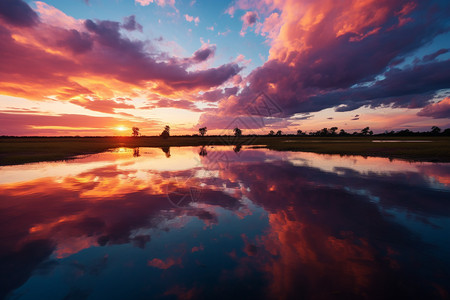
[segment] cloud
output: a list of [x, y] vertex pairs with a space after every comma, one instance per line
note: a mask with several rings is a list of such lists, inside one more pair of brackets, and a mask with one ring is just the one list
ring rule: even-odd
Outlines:
[[428, 62], [433, 60], [439, 56], [449, 52], [449, 49], [441, 49], [429, 55], [424, 56], [423, 59], [424, 62]]
[[132, 15], [124, 18], [124, 21], [122, 25], [123, 28], [129, 31], [133, 31], [136, 30], [142, 32], [143, 30], [143, 29], [142, 25], [136, 22], [135, 17], [136, 16]]
[[[300, 116], [296, 116], [291, 119], [295, 120], [307, 120], [315, 116], [313, 115], [312, 115], [306, 114], [308, 115]], [[327, 118], [330, 119], [334, 119], [332, 118]]]
[[93, 41], [89, 35], [85, 32], [80, 32], [74, 29], [70, 29], [72, 30], [67, 31], [65, 35], [62, 35], [60, 40], [57, 41], [57, 45], [70, 50], [74, 54], [80, 54], [92, 50], [93, 45]]
[[174, 100], [165, 98], [157, 101], [147, 106], [141, 107], [141, 109], [146, 109], [165, 108], [176, 108], [199, 112], [201, 111], [192, 101], [186, 100]]
[[232, 31], [230, 29], [226, 29], [226, 30], [222, 32], [218, 32], [218, 36], [226, 36]]
[[450, 97], [447, 97], [442, 100], [436, 103], [433, 103], [426, 106], [416, 114], [419, 116], [422, 116], [431, 117], [435, 119], [442, 118], [450, 118]]
[[29, 5], [22, 0], [2, 0], [0, 3], [0, 17], [10, 24], [21, 27], [28, 27], [36, 25], [40, 21], [38, 16], [29, 6]]
[[205, 61], [214, 56], [216, 50], [216, 46], [214, 45], [203, 44], [205, 45], [200, 49], [195, 52], [194, 53], [191, 59], [193, 62], [197, 63]]
[[114, 114], [116, 108], [127, 109], [135, 109], [134, 105], [127, 104], [122, 102], [122, 103], [112, 100], [104, 99], [100, 99], [96, 98], [98, 99], [84, 99], [82, 100], [76, 99], [69, 101], [72, 103], [93, 111], [95, 111]]
[[[134, 15], [125, 18], [123, 23], [106, 20], [76, 20], [63, 14], [58, 10], [42, 3], [37, 3], [43, 22], [30, 23], [19, 31], [14, 25], [0, 18], [0, 79], [2, 83], [0, 93], [34, 100], [53, 99], [76, 102], [88, 96], [98, 99], [109, 99], [126, 95], [130, 96], [151, 92], [166, 96], [211, 89], [219, 86], [231, 79], [243, 69], [234, 62], [200, 70], [188, 70], [191, 65], [203, 62], [214, 56], [216, 45], [205, 44], [188, 59], [179, 59], [159, 50], [151, 41], [130, 39], [121, 30], [142, 30]], [[97, 103], [84, 102], [96, 110], [100, 107]], [[102, 109], [114, 103], [106, 101]]]
[[247, 11], [241, 18], [242, 22], [243, 20], [243, 25], [241, 30], [240, 33], [241, 36], [244, 36], [248, 27], [250, 27], [254, 26], [259, 17], [257, 13], [253, 11]]
[[4, 113], [0, 112], [0, 135], [58, 135], [67, 134], [68, 131], [81, 134], [94, 135], [111, 135], [111, 128], [115, 128], [119, 123], [130, 127], [135, 126], [144, 127], [158, 125], [160, 124], [154, 121], [136, 122], [127, 121], [122, 118], [112, 117], [99, 117], [77, 114], [64, 114], [58, 115], [22, 113]]
[[200, 94], [197, 99], [210, 102], [217, 102], [223, 99], [225, 99], [232, 95], [236, 95], [238, 91], [238, 87], [230, 87], [232, 88], [218, 89], [206, 92], [201, 95]]
[[197, 127], [202, 127], [206, 126], [207, 128], [212, 130], [216, 129], [220, 129], [224, 130], [219, 134], [233, 134], [232, 129], [236, 127], [242, 129], [242, 134], [246, 135], [257, 134], [266, 134], [266, 128], [275, 129], [279, 129], [284, 128], [290, 125], [291, 121], [284, 118], [279, 118], [273, 117], [269, 119], [265, 120], [251, 115], [235, 117], [236, 116], [230, 116], [218, 115], [213, 111], [211, 112], [207, 111], [201, 115], [198, 122]]
[[[282, 109], [284, 116], [290, 116], [296, 113], [313, 112], [335, 107], [337, 111], [353, 110], [363, 106], [377, 107], [387, 105], [398, 107], [416, 108], [425, 106], [437, 90], [450, 88], [450, 73], [442, 71], [450, 68], [450, 60], [438, 61], [433, 59], [447, 51], [441, 50], [421, 61], [400, 68], [394, 66], [402, 59], [449, 29], [448, 24], [444, 21], [450, 8], [448, 2], [440, 0], [414, 3], [404, 0], [373, 2], [356, 2], [348, 0], [340, 2], [277, 0], [260, 3], [240, 0], [233, 5], [234, 9], [248, 9], [254, 4], [254, 11], [258, 12], [259, 17], [272, 16], [271, 22], [280, 28], [271, 33], [269, 42], [271, 46], [269, 59], [264, 65], [254, 70], [246, 79], [247, 84], [236, 99], [229, 99], [220, 104], [219, 114], [232, 115], [246, 114], [242, 108], [258, 94], [263, 91], [275, 99]], [[255, 31], [269, 35], [269, 29], [262, 30], [262, 25]]]
[[135, 3], [138, 3], [143, 6], [147, 6], [151, 3], [155, 3], [159, 6], [161, 6], [163, 7], [167, 5], [171, 6], [175, 8], [175, 0], [135, 0]]
[[185, 16], [186, 21], [190, 22], [194, 22], [196, 26], [197, 25], [199, 25], [197, 24], [201, 21], [200, 20], [198, 16], [196, 17], [191, 16], [187, 14], [183, 15]]
[[241, 20], [243, 20], [244, 24], [248, 25], [246, 26], [251, 26], [255, 24], [258, 18], [258, 14], [256, 12], [250, 11], [248, 12], [247, 12], [242, 16]]

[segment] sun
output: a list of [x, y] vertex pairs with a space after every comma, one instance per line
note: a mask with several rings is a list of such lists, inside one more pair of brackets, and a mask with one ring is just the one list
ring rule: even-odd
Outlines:
[[115, 128], [116, 130], [121, 131], [126, 131], [127, 129], [127, 128], [123, 126], [119, 126]]

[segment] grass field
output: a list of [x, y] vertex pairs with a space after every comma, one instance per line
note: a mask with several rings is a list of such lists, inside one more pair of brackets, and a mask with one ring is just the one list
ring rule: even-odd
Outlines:
[[[244, 136], [240, 137], [228, 136], [208, 136], [202, 137], [192, 136], [173, 136], [167, 139], [163, 139], [159, 137], [140, 137], [136, 138], [128, 137], [28, 137], [11, 138], [7, 137], [0, 138], [0, 165], [9, 165], [43, 161], [66, 160], [78, 155], [96, 153], [119, 147], [167, 147], [213, 145], [252, 145], [279, 151], [302, 151], [329, 154], [375, 156], [416, 161], [450, 162], [450, 137], [394, 137], [390, 138], [382, 137], [336, 137], [284, 136], [277, 137], [259, 136]], [[373, 140], [389, 140], [394, 142], [373, 142]], [[406, 142], [411, 140], [416, 141], [420, 140], [429, 142]]]

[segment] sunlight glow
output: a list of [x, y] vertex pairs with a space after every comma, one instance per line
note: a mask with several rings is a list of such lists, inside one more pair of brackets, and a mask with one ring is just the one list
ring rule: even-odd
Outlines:
[[119, 126], [115, 128], [116, 130], [121, 131], [126, 131], [127, 129], [127, 128], [123, 126]]

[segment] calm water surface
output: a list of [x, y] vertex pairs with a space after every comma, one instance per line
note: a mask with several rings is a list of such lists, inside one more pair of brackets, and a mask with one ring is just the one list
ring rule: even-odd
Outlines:
[[412, 163], [381, 158], [345, 157], [296, 152], [278, 152], [261, 149], [239, 149], [227, 147], [187, 147], [183, 148], [152, 148], [124, 149], [83, 157], [67, 162], [42, 163], [0, 167], [0, 298], [15, 299], [338, 299], [448, 299], [450, 290], [450, 164]]

